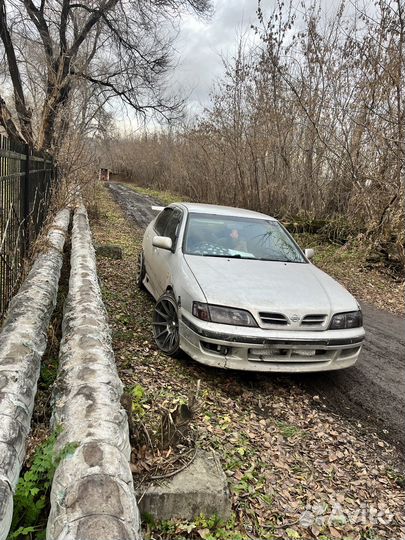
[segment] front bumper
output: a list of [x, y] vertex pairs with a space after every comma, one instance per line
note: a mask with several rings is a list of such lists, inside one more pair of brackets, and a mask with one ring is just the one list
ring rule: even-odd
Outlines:
[[340, 330], [312, 331], [276, 331], [257, 328], [223, 325], [202, 321], [181, 310], [180, 315], [180, 347], [198, 362], [212, 366], [237, 370], [271, 372], [311, 372], [343, 369], [354, 365], [361, 351], [365, 333], [363, 328]]

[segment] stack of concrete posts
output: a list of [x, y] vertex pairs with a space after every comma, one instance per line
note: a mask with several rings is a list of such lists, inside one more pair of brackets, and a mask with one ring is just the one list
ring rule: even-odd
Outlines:
[[38, 255], [25, 281], [11, 302], [0, 335], [0, 540], [4, 540], [7, 536], [10, 528], [13, 509], [13, 491], [17, 483], [24, 458], [26, 438], [29, 431], [39, 375], [41, 359], [46, 347], [49, 322], [56, 300], [61, 269], [63, 262], [63, 249], [70, 219], [70, 210], [63, 210], [57, 214], [46, 237], [46, 244], [42, 253]]

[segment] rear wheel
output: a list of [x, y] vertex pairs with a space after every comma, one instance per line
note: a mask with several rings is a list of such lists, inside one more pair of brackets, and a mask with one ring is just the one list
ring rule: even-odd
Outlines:
[[179, 350], [179, 333], [178, 310], [175, 298], [171, 293], [164, 293], [157, 301], [154, 309], [153, 318], [153, 333], [155, 342], [157, 346], [161, 351], [170, 356], [174, 356]]
[[136, 280], [136, 284], [139, 289], [144, 290], [145, 288], [144, 284], [143, 283], [144, 277], [145, 279], [146, 271], [144, 261], [144, 255], [142, 251], [139, 254], [138, 258], [137, 267]]

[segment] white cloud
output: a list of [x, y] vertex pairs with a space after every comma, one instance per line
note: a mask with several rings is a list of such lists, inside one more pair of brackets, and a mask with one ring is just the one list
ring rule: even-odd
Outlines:
[[[175, 53], [173, 60], [174, 68], [168, 79], [168, 92], [186, 97], [190, 113], [198, 113], [209, 104], [209, 95], [216, 79], [223, 75], [224, 69], [221, 56], [230, 59], [235, 54], [239, 39], [243, 35], [249, 42], [256, 43], [258, 39], [250, 30], [250, 26], [257, 23], [257, 0], [213, 0], [214, 15], [209, 19], [198, 18], [190, 13], [183, 16], [179, 24], [179, 33], [174, 43]], [[137, 120], [134, 112], [125, 108], [126, 114], [121, 114], [118, 123], [121, 130], [128, 130], [143, 129], [142, 123]], [[339, 0], [320, 0], [324, 17], [333, 15], [336, 11]], [[261, 0], [261, 8], [266, 19], [275, 8], [275, 0]], [[302, 8], [299, 0], [296, 0], [298, 16]], [[303, 0], [306, 7], [311, 6], [312, 0]], [[296, 26], [300, 27], [300, 21], [296, 20]], [[348, 9], [350, 15], [350, 5]]]
[[[180, 32], [175, 44], [177, 55], [177, 65], [171, 77], [171, 85], [173, 89], [190, 94], [189, 102], [191, 109], [197, 110], [208, 104], [210, 90], [215, 79], [223, 74], [223, 67], [221, 56], [229, 58], [234, 54], [238, 41], [238, 37], [248, 31], [251, 25], [257, 21], [256, 11], [258, 6], [256, 0], [214, 0], [214, 15], [208, 20], [201, 20], [190, 14], [182, 19]], [[262, 3], [267, 4], [269, 11], [273, 4], [272, 0]]]
[[[180, 22], [178, 35], [174, 43], [175, 54], [173, 60], [174, 68], [168, 79], [168, 92], [186, 97], [190, 113], [199, 113], [209, 102], [209, 95], [215, 80], [223, 74], [224, 70], [221, 56], [230, 59], [235, 52], [239, 37], [249, 31], [250, 25], [257, 22], [257, 0], [213, 0], [214, 14], [210, 19], [199, 18], [190, 13], [183, 16]], [[117, 128], [122, 133], [129, 133], [144, 128], [134, 112], [127, 107], [119, 109], [114, 106]], [[262, 9], [266, 7], [269, 12], [275, 0], [262, 0]], [[153, 129], [153, 121], [148, 127]]]

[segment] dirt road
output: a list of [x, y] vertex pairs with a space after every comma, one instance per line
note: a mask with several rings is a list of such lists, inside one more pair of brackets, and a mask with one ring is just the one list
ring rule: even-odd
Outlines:
[[108, 183], [109, 187], [115, 200], [119, 203], [131, 221], [133, 221], [139, 228], [145, 228], [156, 215], [156, 212], [151, 209], [151, 205], [163, 205], [159, 200], [146, 195], [141, 195], [123, 185], [115, 183]]
[[405, 349], [405, 323], [402, 318], [380, 310], [372, 306], [362, 303], [366, 340], [361, 356], [354, 367], [342, 371], [300, 376], [299, 380], [311, 393], [319, 395], [328, 406], [363, 427], [376, 431], [385, 439], [397, 445], [403, 454], [405, 447], [405, 391], [404, 387]]
[[[362, 303], [365, 329], [367, 333], [366, 342], [361, 356], [357, 364], [352, 368], [337, 372], [290, 376], [295, 383], [302, 385], [315, 396], [319, 396], [320, 406], [325, 405], [335, 412], [346, 417], [358, 426], [378, 432], [382, 437], [398, 446], [402, 454], [405, 448], [405, 393], [404, 389], [405, 347], [405, 321], [401, 318]], [[130, 189], [118, 184], [108, 184], [114, 197], [132, 221], [141, 228], [145, 227], [155, 215], [149, 206], [160, 203], [156, 199], [136, 193]]]

